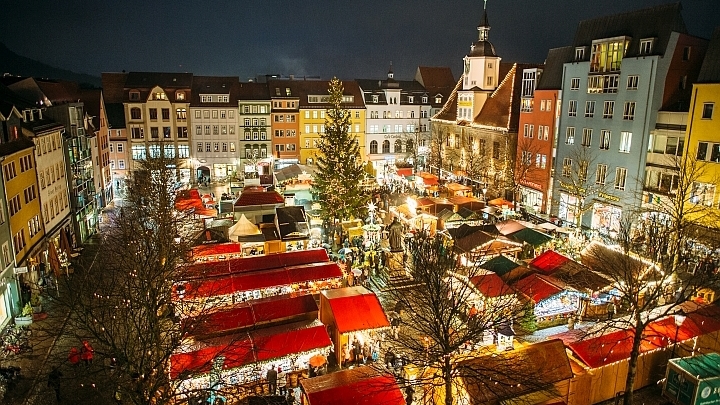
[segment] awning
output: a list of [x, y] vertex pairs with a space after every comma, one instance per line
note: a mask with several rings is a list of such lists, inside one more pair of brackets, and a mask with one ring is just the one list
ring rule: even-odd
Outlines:
[[302, 379], [300, 382], [307, 397], [309, 405], [343, 405], [347, 404], [360, 405], [405, 405], [405, 400], [403, 394], [400, 390], [394, 377], [388, 373], [382, 373], [374, 367], [359, 367], [354, 369], [344, 370], [309, 379]]
[[538, 274], [532, 274], [516, 282], [513, 287], [527, 296], [535, 303], [539, 302], [557, 294], [558, 294], [568, 288], [562, 281], [553, 279], [552, 277]]
[[368, 330], [382, 328], [391, 326], [388, 319], [376, 295], [362, 286], [323, 291], [322, 293], [328, 300], [339, 333], [346, 333], [363, 330]]
[[208, 372], [212, 366], [213, 360], [220, 356], [224, 357], [223, 369], [229, 369], [246, 366], [255, 362], [271, 360], [295, 354], [300, 355], [315, 350], [328, 349], [332, 344], [324, 325], [316, 320], [299, 322], [205, 340], [196, 341], [192, 347], [170, 356], [170, 378], [175, 379], [181, 376], [188, 376], [199, 373]]
[[544, 244], [552, 240], [551, 236], [530, 228], [525, 228], [509, 236], [518, 241], [527, 243], [531, 245], [536, 247]]
[[218, 244], [210, 244], [197, 246], [192, 248], [192, 258], [197, 259], [202, 257], [241, 254], [241, 245], [237, 243], [220, 243]]
[[192, 335], [196, 336], [223, 333], [235, 329], [246, 328], [270, 322], [292, 318], [317, 311], [318, 309], [313, 296], [309, 294], [287, 294], [238, 304], [231, 308], [205, 314], [200, 317], [185, 318], [181, 320], [184, 330], [192, 330]]

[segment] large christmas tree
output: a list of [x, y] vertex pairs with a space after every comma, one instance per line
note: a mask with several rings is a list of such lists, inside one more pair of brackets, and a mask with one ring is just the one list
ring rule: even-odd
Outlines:
[[364, 165], [361, 158], [359, 144], [356, 138], [350, 135], [351, 115], [349, 111], [342, 106], [344, 88], [338, 79], [334, 78], [329, 85], [329, 102], [330, 106], [326, 113], [325, 132], [321, 137], [318, 147], [320, 152], [317, 158], [318, 169], [314, 179], [314, 188], [322, 208], [322, 215], [327, 224], [332, 226], [339, 221], [360, 217], [368, 201], [368, 194], [363, 190], [362, 182], [365, 177]]

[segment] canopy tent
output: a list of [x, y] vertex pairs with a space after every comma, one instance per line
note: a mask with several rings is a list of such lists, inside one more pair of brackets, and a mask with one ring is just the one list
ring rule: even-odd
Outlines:
[[404, 405], [406, 401], [396, 382], [395, 377], [391, 374], [382, 372], [374, 367], [359, 367], [351, 369], [344, 370], [313, 378], [301, 380], [301, 384], [307, 400], [307, 405], [342, 405], [346, 404], [363, 405]]
[[514, 203], [505, 199], [501, 198], [498, 198], [488, 201], [488, 205], [493, 205], [491, 206], [510, 208], [514, 207]]
[[521, 230], [510, 235], [512, 239], [514, 239], [518, 241], [527, 243], [535, 247], [540, 246], [552, 240], [552, 237], [546, 234], [531, 228], [525, 228]]
[[560, 229], [561, 228], [552, 223], [548, 222], [544, 222], [536, 226], [536, 228], [552, 232], [552, 231], [556, 231]]
[[191, 335], [199, 336], [224, 333], [236, 329], [243, 329], [273, 322], [290, 319], [319, 311], [312, 294], [286, 294], [281, 296], [270, 297], [248, 302], [236, 304], [234, 306], [205, 314], [199, 317], [191, 317], [182, 319], [183, 330], [191, 331]]
[[185, 267], [182, 272], [181, 280], [188, 280], [211, 277], [258, 271], [303, 265], [315, 263], [326, 263], [330, 261], [325, 249], [309, 249], [307, 250], [277, 253], [273, 254], [256, 256], [249, 256], [209, 263], [196, 263]]
[[376, 295], [362, 286], [351, 287], [324, 291], [321, 294], [326, 298], [333, 316], [339, 333], [348, 333], [361, 330], [368, 330], [389, 327], [390, 323]]
[[329, 262], [327, 263], [318, 263], [289, 267], [280, 268], [208, 278], [201, 280], [183, 283], [179, 283], [174, 286], [174, 299], [210, 297], [226, 295], [240, 292], [260, 290], [273, 287], [277, 288], [300, 283], [335, 279], [339, 279], [344, 275], [336, 263]]
[[232, 369], [247, 366], [257, 362], [263, 362], [295, 354], [300, 354], [320, 349], [327, 349], [332, 345], [324, 325], [316, 320], [288, 324], [204, 340], [197, 340], [193, 342], [192, 346], [181, 349], [170, 357], [170, 378], [175, 380], [179, 377], [209, 372], [213, 364], [213, 360], [220, 356], [224, 357], [223, 369]]
[[422, 180], [422, 184], [426, 186], [430, 186], [437, 185], [438, 183], [438, 176], [425, 172], [419, 172], [415, 174], [418, 178]]
[[521, 266], [517, 263], [503, 255], [499, 255], [481, 264], [479, 267], [493, 272], [501, 277], [515, 269]]
[[229, 229], [229, 238], [236, 238], [255, 235], [261, 235], [262, 233], [257, 226], [250, 221], [243, 213], [239, 220], [233, 225]]
[[217, 258], [221, 259], [225, 256], [241, 254], [241, 245], [233, 242], [228, 243], [208, 244], [196, 246], [192, 248], [192, 255], [193, 259], [208, 258]]

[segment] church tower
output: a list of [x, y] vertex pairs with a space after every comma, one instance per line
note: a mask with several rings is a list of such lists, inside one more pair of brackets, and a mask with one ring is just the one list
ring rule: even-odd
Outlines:
[[462, 89], [459, 93], [458, 108], [458, 120], [464, 120], [471, 121], [479, 112], [488, 96], [499, 86], [499, 66], [501, 58], [497, 56], [493, 45], [489, 40], [489, 32], [490, 28], [485, 0], [485, 4], [481, 21], [478, 27], [478, 40], [471, 45], [470, 51], [463, 59], [464, 65]]

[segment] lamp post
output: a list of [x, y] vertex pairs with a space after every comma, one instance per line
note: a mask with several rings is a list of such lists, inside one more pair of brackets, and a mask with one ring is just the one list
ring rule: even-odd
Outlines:
[[679, 330], [683, 323], [686, 318], [686, 316], [683, 310], [679, 309], [673, 316], [674, 316], [675, 326], [676, 324], [676, 329], [673, 347], [670, 358], [674, 358], [677, 345], [678, 336], [679, 334]]
[[487, 206], [487, 200], [486, 196], [487, 190], [487, 184], [484, 184], [483, 189], [482, 187], [483, 199]]

